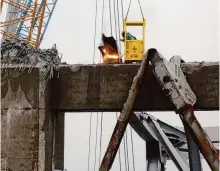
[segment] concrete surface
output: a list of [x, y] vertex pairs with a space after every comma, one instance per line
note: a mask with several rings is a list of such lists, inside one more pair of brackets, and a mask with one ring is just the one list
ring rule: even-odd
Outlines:
[[[64, 127], [63, 120], [61, 123], [55, 122], [55, 112], [56, 114], [56, 118], [60, 117], [57, 112], [51, 110], [50, 99], [50, 82], [45, 89], [46, 81], [41, 79], [43, 72], [41, 69], [35, 68], [29, 75], [26, 69], [24, 72], [16, 71], [12, 66], [11, 68], [1, 73], [1, 146], [1, 159], [2, 169], [8, 169], [11, 171], [51, 171], [56, 165], [57, 161], [59, 161], [59, 167], [63, 167], [63, 155], [61, 151], [61, 158], [59, 154], [55, 154], [55, 149], [56, 147], [63, 152], [62, 142], [65, 133], [61, 130], [57, 131], [60, 126]], [[59, 142], [55, 141], [55, 137], [59, 137]], [[57, 146], [56, 143], [61, 144], [61, 146]], [[60, 136], [56, 134], [60, 132]], [[57, 159], [53, 159], [55, 155]]]
[[[51, 104], [54, 109], [61, 109], [65, 111], [120, 111], [128, 95], [128, 93], [134, 77], [139, 67], [137, 64], [107, 65], [99, 64], [101, 65], [73, 65], [61, 67], [59, 84], [61, 88], [59, 96], [60, 98], [60, 103]], [[182, 65], [182, 68], [185, 73], [189, 83], [197, 97], [197, 102], [195, 106], [196, 110], [219, 110], [219, 64], [217, 63], [187, 63]], [[153, 74], [151, 69], [149, 69], [147, 75], [143, 81], [144, 83], [134, 106], [134, 110], [161, 111], [172, 110], [174, 109], [172, 105], [161, 89], [158, 82]]]
[[[45, 79], [41, 79], [44, 72], [41, 68], [34, 68], [31, 73], [27, 73], [28, 68], [23, 72], [14, 69], [17, 66], [12, 66], [6, 71], [1, 72], [1, 159], [2, 169], [9, 169], [12, 171], [50, 171], [54, 169], [62, 170], [64, 163], [64, 112], [89, 111], [99, 110], [106, 111], [120, 111], [125, 100], [139, 65], [77, 65], [72, 65], [68, 66], [62, 66], [60, 70], [59, 77], [49, 81], [47, 85]], [[201, 64], [197, 63], [187, 64], [182, 66], [188, 80], [198, 99], [196, 106], [196, 110], [219, 110], [219, 67], [218, 63], [205, 63]], [[135, 104], [135, 110], [172, 110], [172, 106], [169, 101], [164, 95], [157, 81], [153, 75], [151, 70], [149, 70], [147, 76], [144, 80], [144, 84], [142, 88]]]

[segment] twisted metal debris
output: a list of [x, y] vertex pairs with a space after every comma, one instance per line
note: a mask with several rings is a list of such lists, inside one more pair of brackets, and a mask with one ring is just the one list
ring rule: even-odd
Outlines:
[[[42, 79], [44, 79], [48, 74], [48, 76], [47, 80], [52, 78], [54, 74], [52, 73], [55, 71], [59, 71], [62, 56], [59, 54], [55, 44], [51, 49], [36, 49], [32, 46], [28, 44], [23, 40], [13, 39], [5, 39], [1, 44], [1, 70], [7, 70], [7, 69], [10, 65], [14, 65], [19, 66], [14, 69], [16, 70], [18, 69], [23, 72], [28, 66], [28, 73], [30, 73], [35, 66], [40, 66], [40, 67], [45, 69], [45, 73]], [[59, 73], [58, 76], [59, 78]]]

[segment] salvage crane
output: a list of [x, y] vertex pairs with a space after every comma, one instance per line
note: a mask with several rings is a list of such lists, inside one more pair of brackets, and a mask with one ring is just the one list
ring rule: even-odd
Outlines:
[[[142, 13], [143, 21], [127, 21], [127, 15], [123, 22], [123, 30], [126, 36], [127, 32], [127, 26], [142, 26], [142, 39], [129, 40], [125, 35], [124, 44], [124, 59], [125, 63], [137, 62], [141, 62], [141, 64], [136, 77], [135, 77], [126, 102], [119, 117], [100, 167], [99, 171], [109, 171], [115, 158], [116, 154], [130, 118], [133, 113], [133, 105], [140, 89], [142, 85], [142, 81], [147, 71], [150, 62], [151, 62], [154, 73], [162, 89], [166, 90], [167, 94], [180, 117], [183, 123], [189, 142], [191, 137], [200, 150], [212, 170], [217, 171], [219, 170], [219, 151], [212, 143], [208, 136], [200, 125], [193, 112], [193, 106], [196, 101], [196, 97], [186, 80], [186, 79], [180, 67], [181, 59], [177, 57], [172, 58], [170, 62], [166, 61], [155, 49], [149, 49], [145, 56], [145, 31], [146, 23]], [[1, 28], [5, 27], [7, 29], [1, 31], [4, 37], [23, 39], [23, 40], [37, 48], [39, 47], [44, 35], [57, 2], [57, 0], [39, 0], [16, 0], [2, 0], [0, 10], [2, 10], [3, 2], [9, 5], [7, 16], [6, 15], [7, 21], [0, 23]], [[99, 47], [103, 57], [103, 63], [121, 63], [122, 61], [116, 41], [112, 36], [108, 37], [102, 34], [102, 41]], [[193, 164], [189, 167], [179, 159], [175, 159], [179, 170], [189, 170], [194, 171], [196, 170]], [[165, 150], [167, 144], [163, 143], [166, 138], [163, 133], [158, 138], [161, 144], [165, 146]], [[172, 156], [172, 150], [168, 152]], [[151, 123], [153, 123], [153, 119], [151, 118]], [[191, 150], [189, 145], [189, 151]]]
[[52, 15], [56, 6], [57, 2], [57, 0], [1, 0], [0, 9], [0, 14], [2, 11], [3, 6], [8, 6], [7, 10], [6, 19], [5, 21], [1, 21], [0, 24], [1, 29], [0, 32], [3, 36], [3, 39], [8, 38], [10, 38], [24, 40], [29, 44], [35, 47], [35, 48], [39, 48], [40, 45], [43, 39], [50, 21]]

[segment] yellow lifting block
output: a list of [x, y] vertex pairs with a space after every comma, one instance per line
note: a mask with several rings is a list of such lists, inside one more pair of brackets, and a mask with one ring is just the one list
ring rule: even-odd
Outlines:
[[123, 27], [124, 25], [124, 33], [125, 35], [130, 34], [127, 31], [127, 26], [141, 26], [142, 28], [142, 39], [138, 40], [135, 38], [131, 38], [128, 36], [124, 36], [124, 57], [125, 63], [138, 62], [142, 61], [143, 56], [145, 51], [145, 32], [146, 22], [145, 20], [141, 21], [128, 21], [124, 20]]

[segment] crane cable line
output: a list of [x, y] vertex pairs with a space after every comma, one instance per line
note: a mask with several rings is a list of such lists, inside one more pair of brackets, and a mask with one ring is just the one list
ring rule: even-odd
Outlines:
[[111, 37], [113, 35], [112, 30], [112, 23], [111, 10], [111, 1], [109, 0], [109, 5], [110, 19], [110, 23], [111, 33]]
[[97, 0], [96, 0], [96, 4], [95, 15], [95, 25], [94, 38], [94, 43], [93, 56], [93, 64], [95, 64], [95, 49], [96, 45], [95, 47], [96, 43], [95, 45], [96, 35], [96, 30], [97, 16]]
[[97, 152], [96, 154], [97, 150], [97, 142], [98, 128], [98, 120], [99, 122], [98, 117], [98, 113], [97, 111], [96, 124], [96, 128], [95, 141], [95, 154], [94, 159], [95, 157], [94, 162], [94, 171], [95, 171], [96, 165], [96, 159], [97, 155], [96, 157]]
[[130, 129], [131, 141], [132, 155], [133, 167], [133, 171], [135, 171], [135, 164], [134, 155], [134, 151], [133, 138], [132, 132], [132, 128], [130, 125]]
[[92, 118], [92, 112], [90, 112], [90, 116], [89, 129], [89, 146], [88, 159], [88, 169], [87, 170], [89, 171], [90, 169], [90, 155], [91, 141], [91, 132]]
[[[130, 8], [130, 7], [132, 0], [130, 0], [127, 12], [125, 19], [126, 21], [128, 16], [128, 15]], [[144, 17], [143, 12], [141, 7], [140, 0], [138, 0], [139, 5], [142, 17], [143, 21], [144, 19]]]
[[[116, 15], [117, 15], [115, 7], [116, 3], [115, 5], [115, 0], [113, 0], [113, 4], [114, 14], [115, 28], [115, 30], [116, 40], [118, 40], [117, 27], [117, 19]], [[116, 43], [117, 43], [118, 42], [116, 42]]]
[[101, 162], [101, 158], [102, 146], [102, 128], [103, 124], [102, 126], [103, 122], [103, 112], [101, 112], [101, 119], [100, 123], [101, 121], [100, 126], [100, 130], [101, 128], [100, 133], [100, 142], [99, 155], [99, 166]]
[[[92, 120], [92, 112], [90, 112], [90, 116], [89, 129], [89, 145], [88, 160], [88, 165], [87, 168], [88, 166], [88, 171], [90, 170], [90, 158], [91, 144], [91, 134]], [[93, 58], [92, 61], [93, 59], [93, 64], [95, 64], [95, 44], [96, 32], [96, 28], [97, 14], [97, 0], [96, 1], [95, 7], [96, 5], [95, 12], [95, 24], [94, 39], [94, 45], [93, 54]]]
[[125, 135], [126, 149], [126, 156], [125, 156], [127, 159], [127, 165], [128, 171], [130, 170], [130, 169], [129, 165], [130, 167], [129, 163], [129, 159], [128, 146], [128, 140], [127, 131], [126, 129]]
[[124, 154], [125, 166], [125, 170], [128, 171], [127, 167], [127, 163], [126, 152], [126, 145], [125, 140], [125, 136], [124, 134], [123, 139], [124, 150]]
[[[104, 19], [105, 5], [105, 0], [103, 0], [102, 9], [102, 17], [101, 30], [102, 34], [104, 30]], [[101, 51], [100, 54], [100, 61], [101, 63], [102, 56]], [[102, 113], [103, 113], [103, 112], [102, 111]]]
[[118, 42], [119, 46], [119, 50], [120, 62], [122, 62], [121, 49], [120, 34], [121, 36], [120, 32], [121, 33], [120, 25], [119, 12], [119, 0], [117, 0], [117, 11], [118, 15], [117, 15], [118, 17], [117, 21], [118, 19], [118, 27], [119, 37], [117, 38], [119, 38]]
[[[120, 145], [119, 148], [119, 165], [120, 171], [122, 171], [121, 164], [121, 154]], [[118, 113], [116, 111], [116, 123], [118, 119]]]

